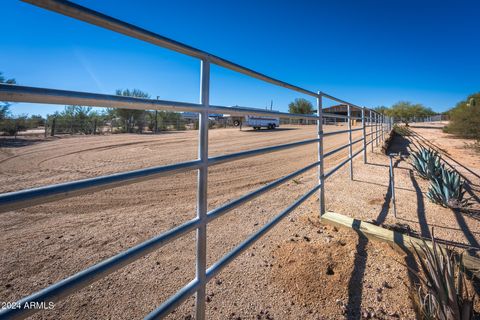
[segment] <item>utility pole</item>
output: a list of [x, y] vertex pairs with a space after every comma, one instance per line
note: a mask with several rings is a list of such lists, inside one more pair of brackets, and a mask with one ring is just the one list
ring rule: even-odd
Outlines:
[[[157, 116], [158, 114], [158, 110], [155, 110], [155, 126], [154, 133], [156, 134], [158, 130], [158, 120]], [[157, 96], [157, 100], [159, 100], [159, 96]]]

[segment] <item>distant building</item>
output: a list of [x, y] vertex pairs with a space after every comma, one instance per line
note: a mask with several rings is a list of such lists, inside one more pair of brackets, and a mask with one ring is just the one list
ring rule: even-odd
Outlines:
[[[340, 105], [336, 105], [329, 107], [322, 108], [322, 111], [325, 113], [335, 114], [347, 116], [348, 112], [347, 108], [348, 109], [346, 104], [338, 104]], [[351, 107], [351, 116], [354, 117], [361, 117], [361, 110], [355, 107]]]

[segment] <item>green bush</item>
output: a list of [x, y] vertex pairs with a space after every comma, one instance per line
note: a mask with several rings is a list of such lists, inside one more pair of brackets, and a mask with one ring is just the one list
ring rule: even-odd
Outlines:
[[466, 101], [459, 102], [455, 108], [451, 109], [448, 113], [450, 119], [450, 123], [445, 129], [446, 132], [450, 133], [466, 138], [471, 138], [475, 139], [480, 140], [480, 93], [476, 93], [468, 97]]

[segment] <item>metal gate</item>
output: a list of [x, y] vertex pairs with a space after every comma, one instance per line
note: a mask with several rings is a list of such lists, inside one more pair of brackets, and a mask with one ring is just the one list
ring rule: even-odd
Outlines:
[[[196, 294], [196, 319], [205, 319], [205, 290], [207, 282], [245, 250], [312, 195], [319, 191], [319, 215], [325, 213], [324, 181], [345, 164], [350, 163], [350, 178], [353, 174], [353, 158], [362, 152], [365, 164], [367, 160], [367, 147], [384, 139], [384, 133], [392, 128], [391, 119], [372, 110], [360, 107], [322, 92], [315, 92], [275, 79], [216, 56], [70, 2], [61, 0], [23, 0], [46, 9], [190, 56], [201, 60], [200, 104], [171, 101], [144, 99], [92, 93], [0, 84], [0, 101], [23, 102], [117, 108], [125, 108], [145, 110], [162, 110], [196, 112], [200, 114], [198, 159], [169, 165], [153, 167], [13, 192], [0, 194], [0, 212], [4, 212], [146, 180], [193, 170], [198, 171], [197, 198], [197, 214], [195, 218], [52, 285], [17, 301], [21, 305], [30, 302], [57, 301], [77, 291], [156, 250], [169, 242], [196, 229], [196, 277], [147, 316], [146, 319], [163, 318], [191, 295]], [[299, 175], [318, 166], [318, 184], [278, 214], [274, 218], [212, 265], [207, 268], [206, 259], [206, 227], [208, 223], [246, 202], [255, 198]], [[289, 149], [308, 144], [317, 144], [318, 161], [293, 172], [217, 208], [207, 212], [207, 176], [209, 167], [220, 164], [276, 151]], [[218, 156], [208, 157], [208, 113], [226, 113], [236, 115], [253, 115], [315, 120], [318, 128], [317, 138]], [[209, 101], [211, 63], [266, 82], [314, 97], [317, 102], [317, 115], [303, 115], [238, 107], [212, 106]], [[326, 137], [348, 132], [349, 143], [324, 154], [323, 142]], [[346, 105], [349, 113], [345, 116], [322, 113], [322, 98], [326, 98]], [[348, 123], [348, 130], [323, 133], [323, 119], [328, 118], [344, 118]], [[0, 310], [0, 319], [22, 319], [39, 310], [18, 308]], [[329, 171], [324, 173], [324, 159], [346, 148], [350, 155]], [[362, 138], [352, 141], [352, 132], [362, 130]], [[352, 120], [362, 120], [361, 128], [352, 129]], [[361, 110], [361, 117], [352, 117], [351, 108]], [[364, 143], [361, 149], [353, 153], [353, 145], [360, 142]]]

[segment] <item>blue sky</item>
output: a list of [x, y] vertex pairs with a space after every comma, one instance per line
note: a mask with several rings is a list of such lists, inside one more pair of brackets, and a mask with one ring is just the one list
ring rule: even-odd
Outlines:
[[[369, 106], [390, 105], [400, 100], [406, 100], [426, 105], [437, 111], [447, 110], [469, 94], [480, 91], [480, 63], [478, 57], [480, 50], [478, 16], [480, 2], [476, 1], [312, 1], [264, 1], [260, 0], [228, 1], [158, 1], [148, 0], [124, 1], [102, 0], [79, 0], [75, 2], [219, 56], [274, 77], [315, 91], [320, 90], [359, 105]], [[199, 80], [199, 61], [194, 59], [18, 1], [0, 1], [2, 20], [0, 51], [0, 69], [6, 77], [13, 77], [22, 85], [113, 94], [116, 88], [138, 88], [167, 100], [198, 102]], [[288, 103], [295, 98], [305, 96], [252, 79], [218, 67], [212, 67], [211, 104], [265, 107], [273, 100], [274, 109], [286, 111]], [[46, 114], [64, 108], [60, 106], [16, 103], [12, 107], [13, 113]]]

